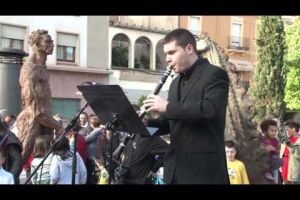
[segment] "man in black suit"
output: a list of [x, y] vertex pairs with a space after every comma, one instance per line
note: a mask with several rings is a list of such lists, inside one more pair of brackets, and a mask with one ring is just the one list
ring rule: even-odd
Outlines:
[[[135, 134], [135, 136], [129, 140], [127, 144], [121, 157], [123, 157], [122, 162], [122, 166], [127, 169], [127, 170], [119, 184], [152, 184], [151, 179], [156, 176], [156, 174], [160, 167], [162, 167], [163, 163], [164, 156], [167, 151], [170, 145], [159, 136], [157, 135], [150, 137], [144, 137], [139, 134]], [[137, 104], [133, 104], [134, 109], [139, 113], [139, 108]]]
[[164, 52], [166, 55], [166, 61], [173, 70], [179, 74], [173, 81], [170, 87], [169, 92], [168, 101], [163, 100], [162, 98], [156, 95], [149, 95], [144, 102], [147, 111], [160, 114], [159, 118], [148, 121], [148, 126], [155, 126], [160, 128], [160, 132], [170, 133], [170, 138], [171, 144], [164, 161], [164, 181], [169, 184], [229, 184], [224, 146], [224, 133], [226, 113], [226, 109], [228, 101], [228, 96], [229, 80], [226, 71], [216, 66], [212, 65], [205, 59], [197, 56], [196, 49], [196, 42], [194, 37], [188, 30], [182, 29], [176, 29], [166, 35], [164, 46]]

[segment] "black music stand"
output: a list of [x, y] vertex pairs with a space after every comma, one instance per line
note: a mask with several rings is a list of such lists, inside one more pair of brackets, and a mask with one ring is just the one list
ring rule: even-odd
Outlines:
[[[116, 85], [81, 85], [77, 87], [87, 102], [103, 124], [106, 124], [107, 129], [112, 130], [113, 134], [116, 130], [127, 132], [133, 134], [139, 134], [146, 137], [151, 135], [138, 115], [126, 96], [120, 86]], [[112, 166], [110, 161], [110, 170], [109, 175], [110, 179], [109, 183], [111, 183], [112, 172], [111, 170]], [[110, 160], [112, 159], [112, 151], [110, 154]]]
[[83, 86], [76, 86], [81, 91], [83, 96], [92, 109], [99, 118], [103, 124], [109, 123], [115, 120], [113, 115], [117, 113], [119, 117], [118, 124], [122, 127], [122, 131], [138, 134], [142, 136], [151, 136], [148, 131], [131, 104], [128, 99], [119, 85], [87, 85]]

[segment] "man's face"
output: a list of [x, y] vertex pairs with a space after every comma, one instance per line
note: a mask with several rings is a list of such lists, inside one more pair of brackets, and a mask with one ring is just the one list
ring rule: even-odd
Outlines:
[[191, 46], [190, 44], [183, 48], [181, 46], [177, 45], [175, 40], [165, 44], [164, 47], [164, 52], [166, 56], [166, 61], [168, 64], [176, 73], [180, 73], [185, 71], [189, 68], [191, 63], [190, 62], [189, 58], [191, 53]]
[[5, 124], [7, 124], [9, 126], [13, 125], [13, 124], [15, 120], [9, 116], [6, 116], [4, 120]]
[[235, 160], [236, 152], [235, 148], [233, 148], [225, 147], [226, 157], [228, 161], [234, 161]]
[[80, 126], [84, 126], [88, 121], [88, 116], [84, 114], [80, 114], [79, 118], [80, 124]]

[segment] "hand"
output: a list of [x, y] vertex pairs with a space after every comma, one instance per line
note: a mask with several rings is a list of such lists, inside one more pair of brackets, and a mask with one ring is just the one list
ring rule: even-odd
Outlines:
[[269, 145], [267, 145], [266, 148], [267, 151], [270, 152], [275, 151], [275, 148], [273, 146]]
[[148, 96], [146, 100], [143, 101], [144, 105], [147, 109], [146, 111], [149, 112], [163, 113], [167, 110], [166, 109], [169, 102], [156, 95], [152, 95], [152, 94]]
[[106, 128], [106, 126], [102, 125], [99, 126], [101, 133], [102, 131], [103, 133]]
[[98, 167], [100, 171], [105, 170], [104, 166], [102, 165], [98, 165]]
[[150, 171], [147, 177], [149, 178], [153, 178], [151, 177], [156, 178], [157, 176], [158, 175], [154, 172]]

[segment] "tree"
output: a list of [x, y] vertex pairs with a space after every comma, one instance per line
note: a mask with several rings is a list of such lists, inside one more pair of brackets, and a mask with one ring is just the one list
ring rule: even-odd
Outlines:
[[128, 49], [125, 45], [125, 47], [121, 45], [122, 46], [117, 46], [112, 48], [112, 64], [113, 66], [124, 67], [128, 67]]
[[142, 65], [144, 68], [145, 69], [150, 69], [150, 61], [149, 57], [144, 54], [142, 54], [140, 58], [140, 61]]
[[139, 69], [150, 69], [150, 61], [149, 57], [148, 57], [144, 54], [142, 54], [139, 59], [135, 58], [135, 61], [134, 68]]
[[138, 100], [138, 106], [141, 107], [143, 106], [143, 101], [147, 99], [147, 96], [143, 95], [141, 95]]
[[300, 17], [296, 17], [292, 25], [287, 25], [286, 30], [286, 42], [288, 51], [287, 51], [285, 64], [288, 70], [287, 77], [287, 83], [285, 89], [285, 99], [284, 99], [287, 104], [288, 109], [293, 109], [300, 110], [300, 92], [299, 88], [300, 82]]
[[284, 57], [286, 46], [285, 41], [285, 37], [284, 24], [280, 16], [261, 16], [260, 19], [260, 23], [258, 31], [257, 48], [257, 64], [255, 70], [255, 82], [256, 86], [251, 89], [252, 97], [255, 104], [256, 112], [255, 120], [258, 122], [262, 121], [264, 119], [274, 117], [283, 117], [285, 112], [284, 91], [286, 80], [287, 71], [284, 62]]
[[[138, 103], [137, 103], [140, 108], [143, 106], [143, 101], [147, 99], [147, 96], [143, 95], [141, 95], [138, 100]], [[151, 112], [149, 112], [145, 115], [149, 118], [147, 119], [151, 119], [152, 117], [152, 116]]]

